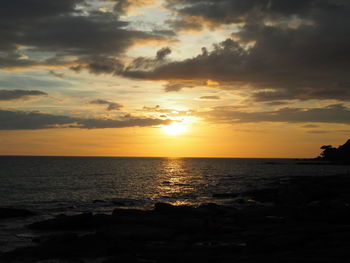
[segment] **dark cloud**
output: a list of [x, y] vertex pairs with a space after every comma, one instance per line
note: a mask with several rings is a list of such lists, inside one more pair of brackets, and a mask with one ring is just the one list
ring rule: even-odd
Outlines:
[[205, 100], [220, 100], [221, 99], [220, 96], [215, 96], [209, 95], [211, 96], [201, 96], [200, 99]]
[[41, 91], [35, 90], [24, 90], [16, 89], [14, 90], [0, 90], [0, 101], [6, 101], [20, 99], [28, 99], [29, 97], [42, 96], [49, 95], [46, 93]]
[[337, 123], [350, 125], [350, 109], [340, 104], [332, 105], [322, 108], [313, 108], [309, 109], [301, 108], [284, 108], [274, 111], [250, 112], [246, 112], [230, 107], [218, 107], [211, 111], [199, 114], [209, 120], [217, 122], [238, 123], [246, 123], [269, 122], [303, 123]]
[[138, 118], [129, 116], [120, 120], [91, 118], [82, 118], [49, 114], [36, 112], [12, 111], [0, 110], [0, 130], [34, 130], [41, 129], [64, 128], [98, 129], [103, 128], [114, 128], [137, 127], [141, 127], [154, 126], [164, 124], [169, 124], [170, 120], [164, 120], [152, 118]]
[[124, 72], [144, 71], [147, 72], [151, 72], [156, 68], [162, 65], [167, 62], [165, 57], [171, 53], [171, 49], [167, 47], [161, 48], [163, 49], [158, 50], [154, 58], [140, 57], [137, 58], [132, 61], [125, 70], [126, 71], [122, 72], [119, 72], [119, 74], [124, 74]]
[[157, 51], [156, 58], [156, 60], [163, 60], [167, 55], [171, 54], [171, 51], [169, 47], [165, 47]]
[[79, 72], [84, 69], [88, 70], [91, 73], [99, 75], [100, 74], [118, 74], [122, 71], [123, 67], [122, 63], [119, 59], [103, 57], [99, 56], [100, 57], [91, 57], [79, 60], [77, 64], [73, 66], [70, 67], [70, 69], [76, 72]]
[[284, 101], [270, 101], [272, 102], [267, 102], [266, 105], [271, 106], [279, 106], [288, 104], [288, 102]]
[[118, 13], [119, 14], [125, 14], [127, 9], [132, 5], [131, 1], [127, 0], [112, 0], [112, 2], [115, 2], [114, 9], [114, 11]]
[[191, 17], [197, 17], [202, 19], [201, 22], [205, 21], [218, 24], [244, 23], [249, 22], [251, 23], [268, 19], [280, 21], [297, 16], [304, 17], [309, 17], [311, 12], [312, 14], [315, 9], [332, 9], [342, 7], [342, 5], [346, 4], [346, 0], [262, 0], [185, 0], [167, 0], [168, 6], [175, 11], [181, 16], [185, 17], [184, 22], [184, 27]]
[[54, 76], [60, 78], [64, 78], [64, 73], [57, 72], [53, 70], [49, 70], [49, 73]]
[[100, 99], [95, 99], [97, 100], [93, 100], [88, 103], [90, 104], [103, 105], [107, 105], [107, 110], [110, 111], [119, 110], [124, 106], [122, 105], [121, 104], [109, 101]]
[[191, 17], [189, 19], [188, 17], [186, 18], [179, 16], [178, 15], [175, 19], [173, 18], [166, 21], [167, 24], [172, 28], [177, 31], [181, 30], [188, 31], [199, 31], [203, 29], [203, 26], [198, 20]]
[[317, 134], [328, 134], [332, 133], [332, 134], [336, 133], [340, 133], [349, 134], [350, 132], [350, 130], [348, 129], [344, 129], [336, 130], [333, 129], [329, 130], [313, 130], [307, 131], [308, 133]]
[[128, 23], [120, 20], [118, 14], [82, 8], [87, 5], [84, 0], [64, 0], [60, 1], [30, 0], [24, 2], [19, 0], [3, 0], [1, 4], [0, 19], [0, 32], [2, 39], [0, 46], [0, 68], [15, 68], [42, 65], [72, 65], [72, 58], [76, 58], [74, 65], [75, 69], [87, 69], [93, 73], [113, 73], [113, 67], [117, 72], [121, 68], [118, 58], [135, 40], [162, 39], [162, 35], [127, 29]]
[[137, 6], [139, 7], [144, 6], [148, 3], [152, 2], [154, 0], [146, 0], [148, 1], [140, 0], [104, 0], [107, 1], [114, 2], [114, 11], [118, 14], [122, 15], [127, 13], [127, 12], [130, 7]]
[[212, 50], [203, 49], [202, 53], [192, 58], [181, 61], [165, 63], [152, 70], [144, 70], [136, 68], [128, 68], [122, 73], [126, 77], [156, 80], [205, 80], [210, 79], [223, 83], [229, 83], [236, 88], [252, 87], [256, 90], [252, 94], [253, 99], [257, 101], [288, 100], [333, 99], [343, 101], [350, 100], [350, 40], [350, 2], [338, 0], [287, 0], [283, 1], [275, 0], [199, 0], [181, 1], [169, 0], [170, 5], [177, 7], [177, 12], [182, 15], [199, 16], [204, 19], [220, 24], [238, 22], [243, 23], [232, 37], [214, 46]]
[[184, 88], [194, 88], [200, 86], [206, 86], [208, 82], [204, 81], [169, 81], [168, 83], [164, 85], [164, 90], [167, 92], [176, 92], [181, 90]]

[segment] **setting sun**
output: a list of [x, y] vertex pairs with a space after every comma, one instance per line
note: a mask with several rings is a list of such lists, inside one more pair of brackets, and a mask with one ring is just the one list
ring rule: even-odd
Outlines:
[[178, 135], [184, 133], [186, 130], [186, 125], [183, 123], [177, 122], [175, 122], [169, 125], [163, 126], [163, 129], [166, 134], [173, 135]]

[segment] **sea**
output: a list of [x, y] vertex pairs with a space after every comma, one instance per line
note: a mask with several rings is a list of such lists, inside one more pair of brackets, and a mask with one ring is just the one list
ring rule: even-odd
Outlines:
[[320, 164], [315, 162], [295, 159], [253, 159], [231, 158], [155, 158], [111, 157], [22, 157], [0, 157], [0, 206], [19, 207], [37, 210], [41, 212], [100, 211], [108, 211], [117, 206], [144, 208], [152, 207], [155, 202], [165, 202], [177, 205], [197, 205], [210, 202], [219, 203], [233, 201], [215, 197], [229, 193], [238, 193], [264, 187], [277, 179], [283, 179], [292, 176], [299, 176], [312, 175], [319, 176], [350, 173], [350, 166]]
[[215, 203], [223, 205], [233, 205], [240, 198], [239, 193], [269, 186], [278, 180], [282, 181], [293, 176], [320, 176], [342, 174], [350, 174], [350, 166], [322, 164], [312, 161], [293, 159], [255, 159], [233, 158], [145, 158], [123, 157], [55, 157], [1, 156], [0, 161], [0, 207], [25, 208], [37, 213], [37, 216], [26, 219], [12, 219], [0, 221], [0, 250], [5, 251], [26, 244], [32, 239], [34, 234], [25, 228], [26, 224], [60, 214], [72, 214], [84, 212], [103, 213], [110, 213], [116, 208], [126, 208], [151, 209], [155, 203], [160, 202], [170, 203], [174, 205], [191, 205], [195, 206], [206, 203]]

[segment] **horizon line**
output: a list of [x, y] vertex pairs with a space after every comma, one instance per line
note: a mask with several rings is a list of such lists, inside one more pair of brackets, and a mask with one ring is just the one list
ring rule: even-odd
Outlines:
[[213, 156], [120, 156], [90, 155], [24, 155], [4, 155], [0, 154], [0, 157], [58, 157], [79, 158], [160, 158], [169, 159], [174, 158], [182, 159], [180, 158], [187, 159], [191, 159], [189, 158], [198, 159], [211, 159], [209, 158], [216, 159], [314, 159], [318, 157], [235, 157]]

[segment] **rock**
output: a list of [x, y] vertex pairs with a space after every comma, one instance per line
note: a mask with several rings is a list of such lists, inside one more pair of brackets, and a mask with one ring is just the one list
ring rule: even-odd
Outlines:
[[154, 210], [158, 212], [164, 212], [173, 211], [174, 207], [173, 205], [166, 203], [156, 203], [154, 206]]
[[111, 257], [103, 261], [102, 263], [118, 263], [123, 262], [132, 263], [136, 263], [140, 262], [135, 255], [131, 254], [126, 254], [125, 253], [121, 254], [117, 255], [119, 256]]
[[272, 253], [277, 250], [278, 251], [288, 251], [303, 247], [310, 239], [308, 233], [303, 233], [298, 232], [294, 233], [291, 233], [279, 235], [277, 234], [274, 235], [268, 234], [266, 236], [262, 236], [255, 239], [248, 240], [247, 244], [248, 248], [251, 252], [259, 252], [268, 253], [268, 252]]
[[224, 199], [235, 198], [239, 196], [237, 193], [215, 193], [211, 196], [215, 198]]
[[[174, 225], [174, 223], [168, 215], [156, 213], [152, 211], [145, 211], [139, 210], [140, 212], [133, 211], [127, 210], [129, 211], [122, 210], [124, 211], [116, 210], [111, 217], [112, 219], [113, 224], [134, 224], [138, 225], [159, 226], [163, 226], [167, 227], [173, 225]], [[175, 224], [177, 223], [176, 221]]]
[[194, 207], [182, 205], [180, 206], [176, 206], [166, 203], [156, 203], [154, 206], [154, 212], [164, 214], [173, 214], [179, 216], [189, 215], [200, 214], [200, 211]]
[[78, 237], [79, 236], [75, 233], [62, 233], [64, 234], [50, 235], [46, 235], [38, 237], [33, 238], [33, 242], [43, 244], [50, 244], [54, 245], [61, 244], [69, 242], [73, 242], [72, 241], [77, 239]]
[[113, 240], [122, 240], [123, 242], [128, 240], [136, 242], [153, 241], [167, 240], [173, 236], [174, 232], [172, 229], [163, 227], [148, 226], [142, 225], [120, 224], [119, 225], [104, 229], [98, 232], [106, 239]]
[[93, 203], [106, 203], [106, 201], [97, 199], [98, 200], [94, 200]]
[[117, 208], [113, 210], [112, 215], [115, 216], [139, 216], [145, 214], [145, 211], [137, 209], [125, 209]]
[[26, 209], [8, 208], [0, 208], [0, 219], [10, 218], [19, 217], [27, 217], [36, 215], [37, 214], [33, 212]]
[[82, 213], [84, 214], [75, 215], [71, 216], [61, 215], [53, 219], [33, 223], [28, 226], [30, 229], [39, 230], [75, 230], [84, 229], [90, 227], [93, 219], [92, 213]]
[[212, 203], [206, 203], [208, 204], [204, 204], [200, 205], [197, 209], [197, 212], [200, 212], [204, 214], [202, 215], [208, 215], [212, 216], [217, 215], [226, 215], [230, 214], [231, 215], [238, 211], [236, 208], [227, 206], [222, 206]]
[[123, 202], [119, 201], [112, 201], [113, 204], [117, 206], [125, 206], [127, 205]]

